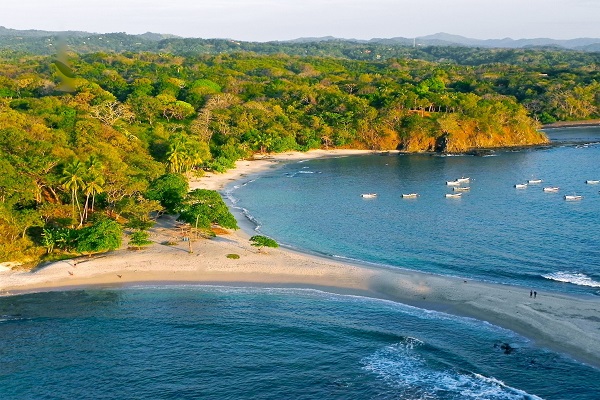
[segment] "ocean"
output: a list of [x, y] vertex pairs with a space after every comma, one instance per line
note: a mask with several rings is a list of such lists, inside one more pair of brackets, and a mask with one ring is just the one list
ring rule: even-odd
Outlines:
[[[593, 400], [600, 394], [600, 370], [537, 346], [522, 336], [482, 321], [424, 310], [384, 300], [335, 294], [309, 289], [191, 285], [147, 285], [130, 287], [48, 292], [0, 297], [0, 399], [337, 399], [552, 399]], [[479, 156], [381, 155], [314, 160], [287, 164], [254, 178], [236, 182], [226, 193], [231, 202], [256, 224], [257, 231], [271, 236], [285, 245], [324, 256], [435, 273], [586, 296], [599, 295], [600, 185], [585, 184], [586, 180], [600, 178], [600, 129], [579, 128], [549, 131], [556, 143], [545, 148], [497, 152]], [[443, 197], [451, 191], [445, 181], [468, 175], [471, 189], [458, 200]], [[540, 178], [544, 182], [516, 190], [514, 184]], [[564, 201], [563, 194], [582, 194], [581, 201]], [[401, 199], [401, 193], [420, 193], [417, 199]], [[544, 186], [560, 186], [558, 193], [543, 192]], [[374, 199], [361, 198], [361, 193], [378, 193]]]
[[[189, 286], [145, 286], [122, 289], [86, 290], [32, 294], [0, 298], [0, 398], [5, 400], [20, 399], [383, 399], [597, 399], [600, 391], [600, 371], [551, 352], [533, 347], [527, 340], [511, 332], [480, 321], [427, 311], [392, 302], [353, 296], [336, 295], [314, 290]], [[509, 343], [513, 351], [506, 355], [503, 343]]]

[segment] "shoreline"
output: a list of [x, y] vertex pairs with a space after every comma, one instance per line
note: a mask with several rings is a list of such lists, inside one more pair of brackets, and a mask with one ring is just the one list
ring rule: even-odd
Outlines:
[[600, 119], [595, 119], [593, 120], [567, 121], [559, 121], [549, 124], [542, 125], [541, 130], [547, 129], [563, 128], [582, 127], [596, 127], [600, 126]]
[[[199, 239], [192, 242], [193, 253], [188, 252], [188, 242], [182, 242], [174, 220], [170, 215], [161, 217], [151, 231], [152, 245], [138, 251], [123, 249], [96, 256], [59, 261], [30, 272], [16, 270], [0, 272], [0, 295], [10, 295], [43, 291], [91, 288], [114, 288], [145, 284], [185, 284], [237, 286], [310, 288], [340, 294], [349, 294], [395, 301], [417, 307], [482, 320], [513, 331], [533, 341], [535, 345], [549, 348], [600, 369], [600, 298], [547, 293], [538, 293], [537, 299], [529, 298], [529, 288], [481, 282], [446, 276], [423, 273], [412, 270], [339, 261], [287, 248], [270, 249], [260, 252], [251, 246], [248, 240], [253, 230], [251, 222], [236, 209], [232, 209], [242, 229], [211, 239]], [[338, 157], [375, 153], [367, 150], [319, 150], [306, 153], [290, 152], [250, 161], [237, 161], [236, 168], [223, 174], [210, 174], [190, 182], [190, 189], [201, 188], [223, 191], [228, 185], [261, 173], [284, 162], [327, 157]], [[226, 254], [238, 254], [240, 259], [228, 259]], [[174, 240], [177, 245], [169, 246], [160, 243]]]

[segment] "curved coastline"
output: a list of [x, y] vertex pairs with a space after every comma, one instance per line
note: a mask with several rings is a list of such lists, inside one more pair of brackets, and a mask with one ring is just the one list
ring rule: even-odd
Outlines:
[[[475, 318], [512, 330], [532, 340], [537, 344], [571, 356], [576, 359], [600, 368], [600, 298], [564, 295], [555, 293], [538, 293], [536, 300], [530, 297], [529, 288], [480, 282], [453, 277], [422, 273], [407, 269], [389, 268], [327, 258], [287, 248], [271, 249], [267, 252], [259, 252], [250, 246], [248, 240], [254, 229], [252, 223], [234, 209], [235, 214], [242, 229], [210, 240], [195, 241], [192, 245], [193, 253], [188, 253], [188, 243], [179, 241], [174, 247], [160, 244], [179, 237], [173, 218], [163, 217], [153, 229], [151, 239], [156, 243], [141, 251], [120, 250], [95, 257], [60, 261], [32, 272], [9, 271], [0, 273], [0, 292], [5, 295], [31, 292], [92, 287], [114, 287], [155, 283], [221, 284], [266, 287], [290, 287], [313, 288], [343, 294], [351, 294], [395, 301], [422, 308]], [[251, 179], [256, 175], [285, 162], [322, 157], [336, 157], [372, 153], [368, 151], [347, 150], [319, 151], [305, 153], [286, 153], [251, 161], [238, 161], [235, 169], [222, 174], [211, 174], [191, 182], [191, 188], [204, 188], [222, 191], [229, 185]], [[240, 255], [240, 259], [230, 259], [225, 256], [232, 253]]]

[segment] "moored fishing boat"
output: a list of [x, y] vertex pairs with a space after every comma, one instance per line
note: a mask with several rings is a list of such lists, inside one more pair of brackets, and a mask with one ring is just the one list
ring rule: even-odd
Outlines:
[[470, 177], [462, 177], [455, 180], [461, 183], [466, 183], [470, 182]]
[[557, 192], [559, 191], [559, 187], [544, 187], [543, 190], [545, 192]]
[[377, 194], [375, 193], [365, 193], [361, 194], [361, 197], [366, 198], [373, 198], [377, 197]]
[[523, 184], [515, 184], [514, 187], [518, 189], [523, 189], [527, 188], [528, 185], [525, 183]]
[[418, 193], [411, 193], [407, 194], [402, 194], [402, 198], [417, 198], [419, 196]]
[[600, 180], [586, 180], [586, 184], [599, 184], [600, 182]]
[[445, 196], [447, 198], [460, 198], [462, 194], [463, 193], [446, 193]]
[[453, 191], [460, 192], [465, 192], [470, 191], [470, 187], [466, 186], [468, 187], [455, 187], [454, 186]]
[[538, 184], [544, 182], [540, 179], [530, 179], [532, 180], [528, 180], [528, 184]]
[[454, 181], [446, 181], [446, 185], [451, 186], [458, 186], [462, 183], [460, 181], [456, 180]]
[[575, 201], [582, 200], [583, 198], [583, 196], [579, 195], [565, 195], [564, 198], [565, 200], [570, 201]]

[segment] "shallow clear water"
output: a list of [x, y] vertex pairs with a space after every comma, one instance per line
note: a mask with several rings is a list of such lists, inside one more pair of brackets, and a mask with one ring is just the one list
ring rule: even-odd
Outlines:
[[[585, 184], [585, 180], [600, 179], [600, 128], [573, 128], [548, 131], [558, 145], [546, 148], [518, 151], [499, 151], [490, 156], [459, 156], [445, 157], [426, 155], [376, 155], [314, 160], [284, 165], [257, 178], [228, 188], [227, 194], [236, 207], [242, 208], [259, 226], [259, 231], [287, 245], [321, 254], [436, 273], [525, 286], [538, 289], [593, 294], [600, 294], [600, 185]], [[471, 177], [470, 190], [459, 199], [444, 198], [453, 189], [445, 183], [463, 176]], [[514, 185], [538, 178], [544, 182], [516, 190]], [[564, 194], [584, 195], [583, 201], [565, 201]], [[543, 192], [545, 186], [560, 186], [559, 193]], [[402, 199], [402, 193], [420, 193], [417, 199]], [[361, 193], [378, 193], [375, 199], [361, 198]]]
[[[313, 290], [173, 286], [44, 293], [0, 298], [0, 399], [105, 399], [126, 398], [149, 399], [282, 399], [359, 399], [596, 399], [600, 388], [600, 370], [590, 368], [553, 353], [533, 348], [526, 340], [510, 332], [478, 321], [425, 311], [386, 301], [329, 294]], [[499, 346], [506, 342], [516, 349], [507, 355]]]

